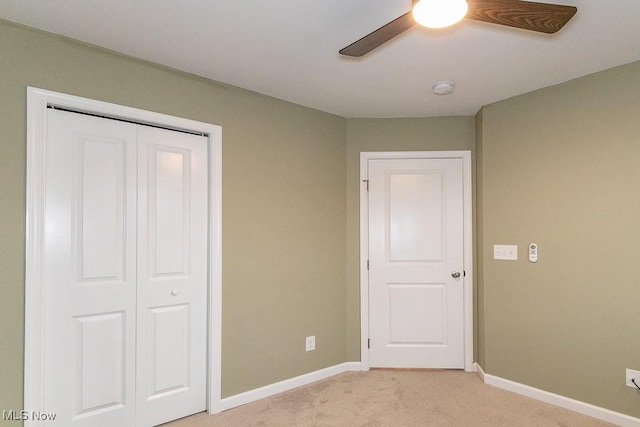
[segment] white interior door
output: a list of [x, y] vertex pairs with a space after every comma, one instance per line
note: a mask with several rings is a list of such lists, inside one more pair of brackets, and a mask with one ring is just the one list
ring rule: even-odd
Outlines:
[[463, 159], [410, 159], [382, 160], [370, 159], [368, 163], [369, 185], [369, 271], [370, 367], [446, 368], [464, 368], [463, 207]]
[[207, 309], [207, 172], [206, 137], [141, 126], [138, 135], [138, 240], [137, 369], [138, 425], [145, 426], [155, 425], [206, 410], [206, 360], [207, 338], [206, 333]]
[[135, 377], [130, 374], [135, 368], [136, 252], [135, 224], [136, 212], [136, 189], [127, 184], [136, 179], [136, 129], [134, 125], [48, 109], [44, 255], [45, 317], [45, 403], [47, 410], [56, 413], [56, 422], [60, 425], [88, 426], [105, 425], [130, 425], [135, 416]]
[[[67, 426], [151, 426], [164, 416], [180, 417], [205, 409], [206, 358], [207, 186], [206, 143], [191, 135], [158, 130], [139, 125], [55, 110], [47, 110], [47, 124], [43, 266], [45, 343], [43, 400], [46, 410], [57, 414], [55, 424]], [[157, 409], [160, 403], [175, 409], [171, 411]]]

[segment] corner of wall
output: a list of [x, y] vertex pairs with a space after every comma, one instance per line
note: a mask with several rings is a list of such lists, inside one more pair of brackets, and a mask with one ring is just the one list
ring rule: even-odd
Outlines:
[[475, 130], [474, 161], [473, 169], [474, 171], [474, 234], [474, 264], [475, 268], [474, 299], [474, 326], [474, 358], [480, 365], [484, 366], [485, 360], [484, 319], [484, 291], [483, 268], [483, 206], [482, 202], [483, 188], [482, 178], [483, 156], [483, 124], [484, 106], [475, 114]]

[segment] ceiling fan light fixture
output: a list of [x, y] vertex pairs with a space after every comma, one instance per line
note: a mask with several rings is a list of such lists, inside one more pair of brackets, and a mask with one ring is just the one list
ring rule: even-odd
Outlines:
[[417, 23], [428, 28], [444, 28], [455, 24], [464, 18], [468, 10], [468, 5], [466, 0], [420, 0], [414, 6], [412, 12], [414, 18]]

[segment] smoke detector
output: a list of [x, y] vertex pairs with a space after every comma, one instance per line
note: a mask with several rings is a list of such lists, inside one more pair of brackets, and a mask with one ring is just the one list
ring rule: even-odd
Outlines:
[[436, 95], [448, 95], [454, 92], [455, 83], [452, 81], [437, 81], [439, 82], [435, 82], [432, 86], [433, 92]]

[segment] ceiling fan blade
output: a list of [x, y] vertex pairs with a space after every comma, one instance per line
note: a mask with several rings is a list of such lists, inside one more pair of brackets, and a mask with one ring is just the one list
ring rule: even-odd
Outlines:
[[413, 26], [416, 23], [410, 11], [360, 39], [339, 51], [340, 54], [355, 57], [359, 57], [364, 55], [400, 34]]
[[577, 7], [517, 0], [468, 0], [469, 9], [465, 18], [469, 19], [508, 26], [533, 31], [551, 34], [560, 30], [577, 12]]

